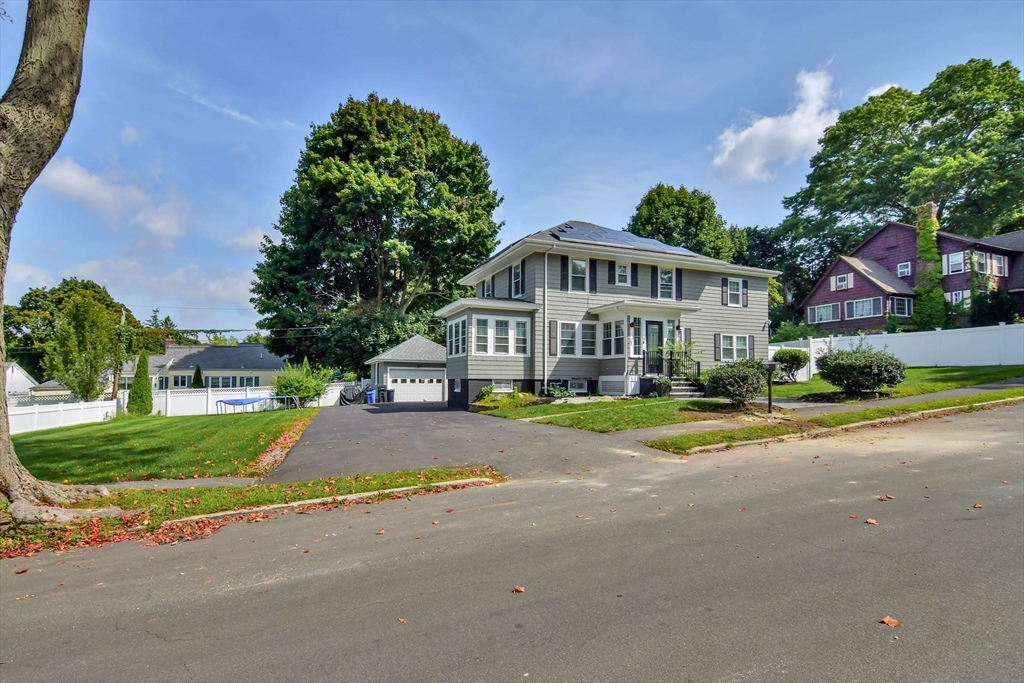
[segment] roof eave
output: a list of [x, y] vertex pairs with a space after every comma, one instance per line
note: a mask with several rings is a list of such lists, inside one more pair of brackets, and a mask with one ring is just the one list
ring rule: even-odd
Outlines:
[[435, 311], [434, 316], [441, 318], [447, 318], [463, 310], [471, 308], [481, 308], [491, 310], [496, 310], [530, 312], [540, 310], [541, 306], [532, 302], [502, 299], [468, 298], [461, 298]]

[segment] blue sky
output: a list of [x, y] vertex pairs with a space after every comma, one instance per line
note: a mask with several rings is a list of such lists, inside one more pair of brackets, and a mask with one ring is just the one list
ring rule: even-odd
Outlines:
[[[187, 327], [251, 328], [257, 317], [247, 303], [258, 238], [270, 233], [310, 124], [323, 121], [350, 95], [361, 98], [372, 92], [437, 112], [457, 136], [479, 143], [490, 161], [494, 186], [505, 199], [496, 219], [503, 221], [502, 243], [571, 218], [622, 228], [646, 189], [658, 181], [710, 191], [729, 223], [773, 225], [785, 215], [780, 200], [800, 187], [818, 136], [841, 111], [863, 102], [869, 92], [893, 83], [918, 91], [946, 66], [975, 57], [1024, 64], [1024, 2], [585, 3], [573, 3], [107, 2], [93, 0], [86, 41], [84, 76], [74, 120], [60, 151], [28, 194], [15, 226], [4, 300], [14, 304], [29, 286], [52, 285], [68, 275], [95, 279], [143, 319], [156, 306]], [[0, 24], [0, 89], [9, 84], [20, 48], [26, 2], [2, 0], [13, 22]]]

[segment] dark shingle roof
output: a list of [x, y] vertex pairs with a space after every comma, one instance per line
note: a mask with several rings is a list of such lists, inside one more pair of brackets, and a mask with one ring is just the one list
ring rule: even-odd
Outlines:
[[[171, 345], [164, 354], [149, 355], [149, 373], [155, 373], [163, 369], [170, 361], [172, 370], [194, 369], [197, 364], [205, 371], [219, 369], [279, 370], [284, 367], [285, 359], [270, 352], [262, 344], [249, 344], [241, 343], [235, 346], [179, 345]], [[130, 375], [134, 375], [134, 362], [130, 361], [125, 364], [123, 372]]]
[[617, 246], [654, 252], [697, 257], [701, 255], [683, 247], [677, 247], [669, 245], [654, 239], [638, 236], [630, 232], [612, 229], [590, 223], [578, 221], [568, 221], [557, 226], [537, 233], [531, 237], [546, 237], [558, 241], [566, 241]]
[[890, 294], [913, 295], [914, 291], [910, 286], [894, 274], [876, 262], [872, 260], [840, 255], [840, 259], [849, 265], [857, 272]]
[[979, 243], [1011, 251], [1024, 252], [1024, 230], [1020, 230], [991, 237], [981, 238], [977, 240]]
[[400, 361], [424, 363], [446, 363], [446, 348], [418, 334], [414, 336], [398, 345], [366, 361], [367, 364], [388, 361]]
[[1013, 266], [1012, 266], [1007, 286], [1007, 290], [1011, 292], [1017, 292], [1024, 291], [1024, 255], [1015, 257]]

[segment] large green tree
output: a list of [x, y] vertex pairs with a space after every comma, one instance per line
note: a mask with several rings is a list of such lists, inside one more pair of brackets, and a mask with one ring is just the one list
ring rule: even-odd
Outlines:
[[[313, 363], [354, 369], [362, 365], [362, 348], [324, 343], [327, 337], [349, 345], [347, 330], [373, 320], [416, 315], [444, 304], [462, 293], [457, 281], [493, 251], [499, 226], [491, 216], [502, 200], [491, 187], [488, 163], [479, 146], [455, 137], [437, 114], [373, 95], [364, 100], [349, 99], [334, 112], [327, 123], [313, 126], [299, 160], [294, 184], [284, 193], [276, 229], [282, 234], [279, 243], [264, 240], [253, 286], [253, 304], [263, 317], [258, 325], [270, 333], [269, 347], [276, 353], [309, 358]], [[372, 333], [384, 348], [404, 339], [377, 332]]]
[[728, 261], [732, 259], [735, 249], [733, 238], [711, 195], [698, 189], [690, 190], [681, 185], [677, 188], [660, 183], [648, 191], [641, 200], [627, 226], [627, 230], [637, 235], [652, 238], [674, 246], [681, 246], [703, 255]]
[[57, 316], [54, 334], [46, 344], [43, 365], [47, 375], [62, 383], [75, 395], [86, 401], [93, 401], [101, 395], [112, 376], [116, 357], [117, 325], [111, 320], [103, 306], [90, 296], [74, 296], [66, 303]]

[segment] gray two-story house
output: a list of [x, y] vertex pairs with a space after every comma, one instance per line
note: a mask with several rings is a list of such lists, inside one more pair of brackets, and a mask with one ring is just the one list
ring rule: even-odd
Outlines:
[[460, 299], [435, 312], [446, 323], [448, 402], [451, 407], [464, 407], [477, 398], [482, 387], [493, 384], [496, 392], [518, 390], [538, 393], [545, 385], [558, 384], [574, 392], [617, 396], [645, 394], [652, 390], [654, 378], [668, 372], [665, 348], [682, 342], [704, 369], [746, 357], [767, 357], [768, 279], [778, 272], [736, 265], [626, 232], [577, 221], [570, 221], [518, 240], [488, 259], [459, 282], [476, 288], [475, 296]]

